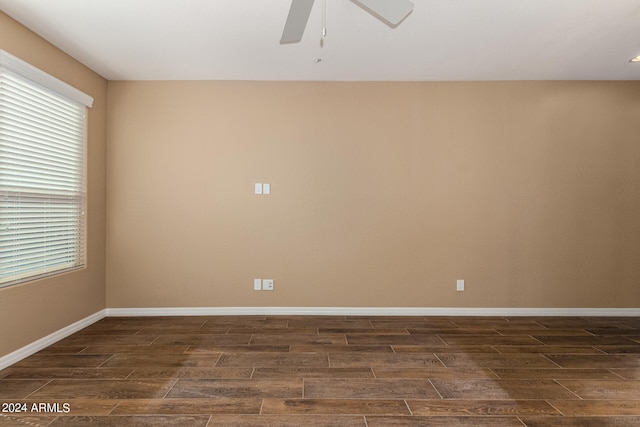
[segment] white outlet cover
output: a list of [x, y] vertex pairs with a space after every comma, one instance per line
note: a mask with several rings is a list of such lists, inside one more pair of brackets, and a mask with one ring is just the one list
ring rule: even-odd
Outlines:
[[272, 279], [264, 279], [262, 282], [262, 289], [265, 290], [273, 290], [274, 288], [274, 280]]

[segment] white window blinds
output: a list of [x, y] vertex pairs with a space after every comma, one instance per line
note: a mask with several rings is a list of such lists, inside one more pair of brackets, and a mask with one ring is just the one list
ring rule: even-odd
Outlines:
[[85, 153], [86, 105], [91, 105], [91, 98], [41, 71], [0, 50], [0, 287], [22, 282], [83, 267], [85, 263]]

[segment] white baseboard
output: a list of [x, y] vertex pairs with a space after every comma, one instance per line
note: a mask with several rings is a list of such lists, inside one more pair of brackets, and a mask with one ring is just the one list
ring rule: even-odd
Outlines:
[[4, 356], [0, 357], [0, 370], [5, 368], [43, 349], [72, 334], [106, 317], [106, 310], [102, 310], [63, 328], [44, 337], [15, 351]]
[[161, 307], [157, 308], [106, 308], [106, 315], [111, 317], [136, 316], [198, 316], [221, 315], [330, 315], [348, 316], [352, 315], [369, 316], [604, 316], [619, 317], [624, 316], [633, 317], [640, 316], [640, 308], [476, 308], [434, 307]]

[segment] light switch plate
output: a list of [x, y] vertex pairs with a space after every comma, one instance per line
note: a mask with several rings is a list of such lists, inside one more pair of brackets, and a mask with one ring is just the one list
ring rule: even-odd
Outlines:
[[261, 279], [254, 279], [254, 289], [255, 291], [259, 291], [262, 290], [262, 283]]
[[274, 289], [274, 280], [272, 279], [264, 279], [262, 282], [262, 289], [266, 291], [269, 291]]
[[261, 183], [255, 183], [255, 194], [259, 195], [263, 194], [263, 184]]
[[263, 186], [263, 194], [268, 195], [270, 194], [270, 184], [268, 183], [264, 183]]
[[464, 291], [465, 289], [465, 285], [464, 280], [457, 280], [457, 291]]

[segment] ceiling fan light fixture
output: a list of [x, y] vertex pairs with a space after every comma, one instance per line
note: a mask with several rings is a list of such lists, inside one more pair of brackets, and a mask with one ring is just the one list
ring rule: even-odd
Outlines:
[[640, 55], [639, 55], [635, 57], [634, 57], [629, 60], [629, 62], [634, 63], [640, 63]]
[[[352, 0], [352, 2], [358, 5], [393, 28], [397, 27], [408, 15], [412, 13], [414, 5], [410, 0]], [[291, 0], [291, 4], [280, 42], [280, 44], [288, 44], [297, 43], [301, 41], [303, 35], [315, 0]], [[322, 21], [323, 27], [322, 36], [326, 38], [326, 0], [323, 3]]]

